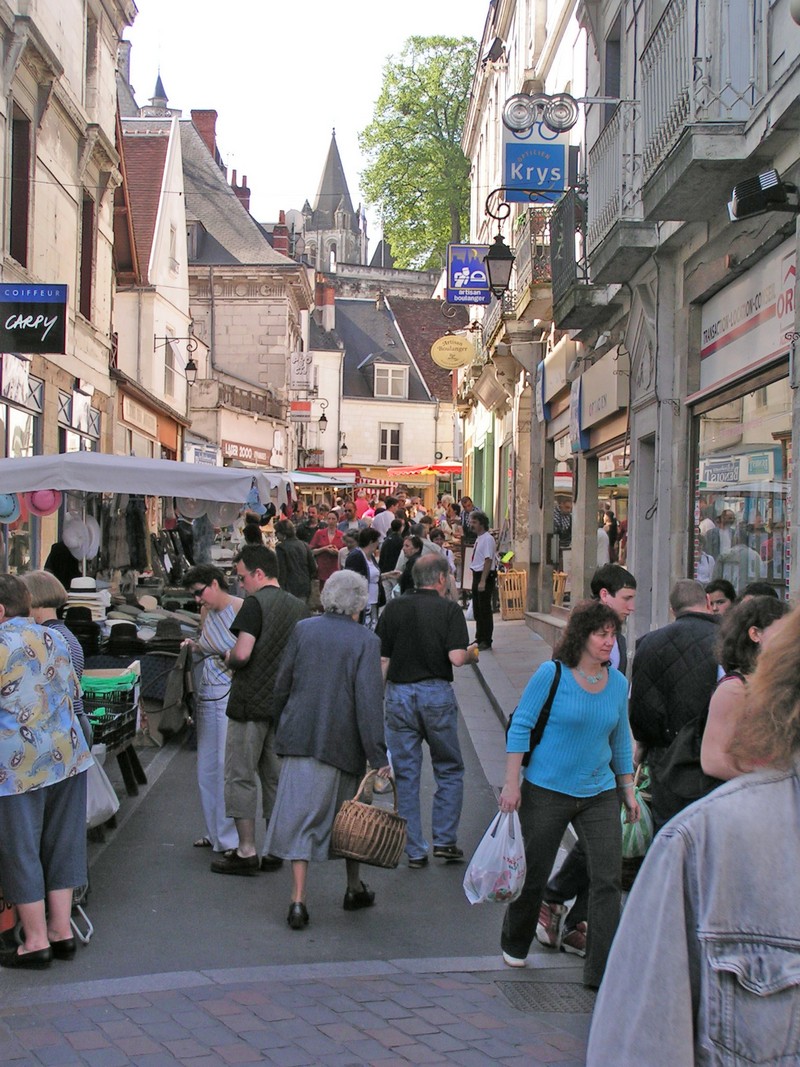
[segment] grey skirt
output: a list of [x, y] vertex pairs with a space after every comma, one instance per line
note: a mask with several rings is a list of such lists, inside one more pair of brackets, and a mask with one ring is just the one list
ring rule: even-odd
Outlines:
[[334, 819], [343, 802], [354, 797], [361, 779], [313, 758], [288, 756], [283, 758], [276, 797], [266, 836], [265, 852], [290, 860], [324, 861], [330, 858], [330, 841]]

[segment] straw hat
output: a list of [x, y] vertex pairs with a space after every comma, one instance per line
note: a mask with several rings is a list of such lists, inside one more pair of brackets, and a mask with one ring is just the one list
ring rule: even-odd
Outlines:
[[101, 535], [100, 527], [96, 519], [89, 514], [86, 518], [86, 526], [89, 532], [89, 543], [86, 552], [86, 557], [90, 559], [94, 558], [97, 554], [99, 550]]
[[65, 521], [62, 536], [62, 540], [75, 558], [82, 559], [86, 556], [91, 540], [91, 533], [86, 523], [70, 514]]
[[20, 515], [20, 504], [16, 494], [0, 494], [0, 523], [7, 524], [14, 522]]
[[60, 508], [62, 501], [62, 495], [59, 490], [47, 489], [21, 494], [31, 514], [41, 517], [46, 517], [52, 515]]

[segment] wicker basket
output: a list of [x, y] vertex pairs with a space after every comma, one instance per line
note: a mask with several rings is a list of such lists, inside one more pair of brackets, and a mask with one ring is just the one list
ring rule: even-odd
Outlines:
[[397, 814], [397, 793], [395, 784], [392, 778], [394, 811], [364, 803], [359, 799], [368, 783], [373, 780], [377, 772], [371, 769], [365, 776], [359, 786], [355, 798], [344, 802], [335, 818], [332, 831], [331, 852], [335, 855], [355, 860], [368, 865], [386, 868], [397, 868], [406, 843], [406, 820]]
[[498, 572], [501, 619], [506, 620], [523, 620], [525, 616], [527, 593], [527, 572], [521, 571]]

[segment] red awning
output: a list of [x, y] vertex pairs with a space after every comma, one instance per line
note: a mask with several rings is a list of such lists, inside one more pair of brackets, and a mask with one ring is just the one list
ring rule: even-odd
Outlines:
[[443, 476], [456, 476], [462, 474], [462, 465], [459, 463], [436, 463], [434, 464], [417, 467], [396, 467], [388, 468], [387, 474], [399, 479], [421, 475], [435, 474]]

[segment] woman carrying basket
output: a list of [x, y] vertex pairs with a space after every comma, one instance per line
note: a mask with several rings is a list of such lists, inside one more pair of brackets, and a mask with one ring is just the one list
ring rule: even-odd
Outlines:
[[[328, 860], [333, 820], [343, 802], [354, 797], [367, 760], [384, 775], [389, 774], [383, 730], [383, 681], [381, 673], [379, 638], [357, 622], [369, 599], [367, 581], [350, 570], [332, 573], [321, 593], [324, 615], [298, 622], [283, 656], [274, 689], [275, 710], [280, 717], [274, 747], [283, 760], [276, 799], [267, 832], [266, 849], [270, 854], [291, 860], [293, 885], [287, 921], [292, 930], [302, 930], [310, 920], [305, 900], [308, 862]], [[358, 862], [348, 859], [344, 909], [350, 911], [370, 907], [376, 896], [360, 879]], [[320, 669], [325, 664], [325, 686], [320, 686]]]
[[508, 730], [505, 784], [500, 795], [500, 807], [503, 812], [519, 811], [525, 845], [527, 873], [522, 895], [508, 906], [500, 940], [506, 965], [523, 967], [534, 935], [546, 882], [566, 828], [571, 822], [587, 856], [590, 880], [587, 948], [583, 984], [593, 988], [599, 986], [620, 914], [622, 852], [620, 802], [625, 805], [627, 822], [639, 820], [639, 808], [633, 790], [631, 739], [627, 716], [627, 684], [624, 676], [608, 665], [620, 623], [617, 614], [603, 603], [592, 601], [576, 605], [554, 656], [562, 665], [549, 719], [520, 781], [524, 753], [529, 750], [530, 736], [553, 683], [557, 664], [551, 661], [541, 665], [528, 684]]

